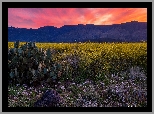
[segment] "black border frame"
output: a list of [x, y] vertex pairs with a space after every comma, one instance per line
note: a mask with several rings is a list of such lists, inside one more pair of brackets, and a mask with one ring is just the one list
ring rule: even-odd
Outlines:
[[[152, 112], [152, 57], [152, 8], [152, 2], [2, 2], [2, 111], [5, 112], [53, 112]], [[8, 8], [147, 8], [147, 59], [148, 57], [147, 63], [148, 69], [147, 67], [148, 82], [147, 80], [148, 96], [147, 107], [143, 108], [122, 108], [124, 107], [118, 108], [113, 108], [115, 107], [107, 108], [99, 108], [101, 107], [95, 108], [93, 107], [89, 108], [85, 108], [81, 107], [77, 108], [73, 107], [63, 107], [57, 108], [59, 107], [51, 108], [45, 108], [26, 107], [28, 108], [20, 107], [8, 107], [8, 102], [7, 104], [8, 98], [8, 91], [7, 82], [6, 70], [7, 68], [7, 55], [8, 41], [7, 36], [8, 38]], [[86, 3], [87, 5], [84, 4]]]

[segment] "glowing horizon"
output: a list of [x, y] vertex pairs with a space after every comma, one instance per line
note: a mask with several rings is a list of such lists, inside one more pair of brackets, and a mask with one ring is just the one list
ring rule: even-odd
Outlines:
[[87, 24], [102, 25], [106, 25], [119, 24], [134, 21], [134, 20], [140, 22], [147, 22], [147, 8], [9, 8], [8, 11], [8, 24], [9, 28], [11, 26], [21, 28], [25, 28], [29, 29], [30, 28], [35, 29], [46, 26], [53, 26], [59, 28], [65, 25], [76, 25], [81, 24], [85, 25]]

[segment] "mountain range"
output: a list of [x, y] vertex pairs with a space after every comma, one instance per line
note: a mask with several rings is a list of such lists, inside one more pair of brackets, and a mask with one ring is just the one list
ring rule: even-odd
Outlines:
[[35, 29], [17, 28], [10, 26], [12, 27], [8, 27], [8, 41], [11, 42], [19, 40], [19, 41], [24, 42], [34, 41], [37, 42], [58, 42], [56, 43], [65, 42], [88, 42], [86, 41], [95, 42], [134, 42], [147, 41], [147, 22], [146, 22], [130, 21], [132, 22], [120, 23], [122, 24], [104, 25], [98, 25], [90, 24], [82, 25], [84, 24], [72, 25], [65, 25], [60, 28], [59, 28], [52, 26], [46, 26]]

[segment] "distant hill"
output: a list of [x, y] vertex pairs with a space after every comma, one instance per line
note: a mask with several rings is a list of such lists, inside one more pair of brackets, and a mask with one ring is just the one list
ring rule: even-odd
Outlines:
[[84, 25], [80, 24], [76, 25], [65, 25], [60, 28], [59, 28], [52, 26], [47, 26], [41, 27], [37, 29], [30, 29], [22, 28], [8, 27], [8, 41], [16, 41], [18, 40], [26, 42], [32, 41], [41, 42], [88, 42], [86, 41], [95, 42], [134, 42], [147, 41], [147, 24], [146, 22], [142, 22], [132, 21], [127, 23], [108, 25], [96, 25], [90, 24]]

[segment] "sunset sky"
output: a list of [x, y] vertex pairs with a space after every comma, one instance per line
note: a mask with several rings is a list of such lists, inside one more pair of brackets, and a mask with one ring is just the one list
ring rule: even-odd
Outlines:
[[8, 11], [8, 26], [10, 26], [22, 28], [37, 28], [45, 26], [54, 26], [58, 28], [64, 25], [70, 25], [85, 24], [104, 25], [118, 24], [128, 22], [135, 20], [141, 22], [147, 22], [147, 9], [145, 8], [9, 8]]

